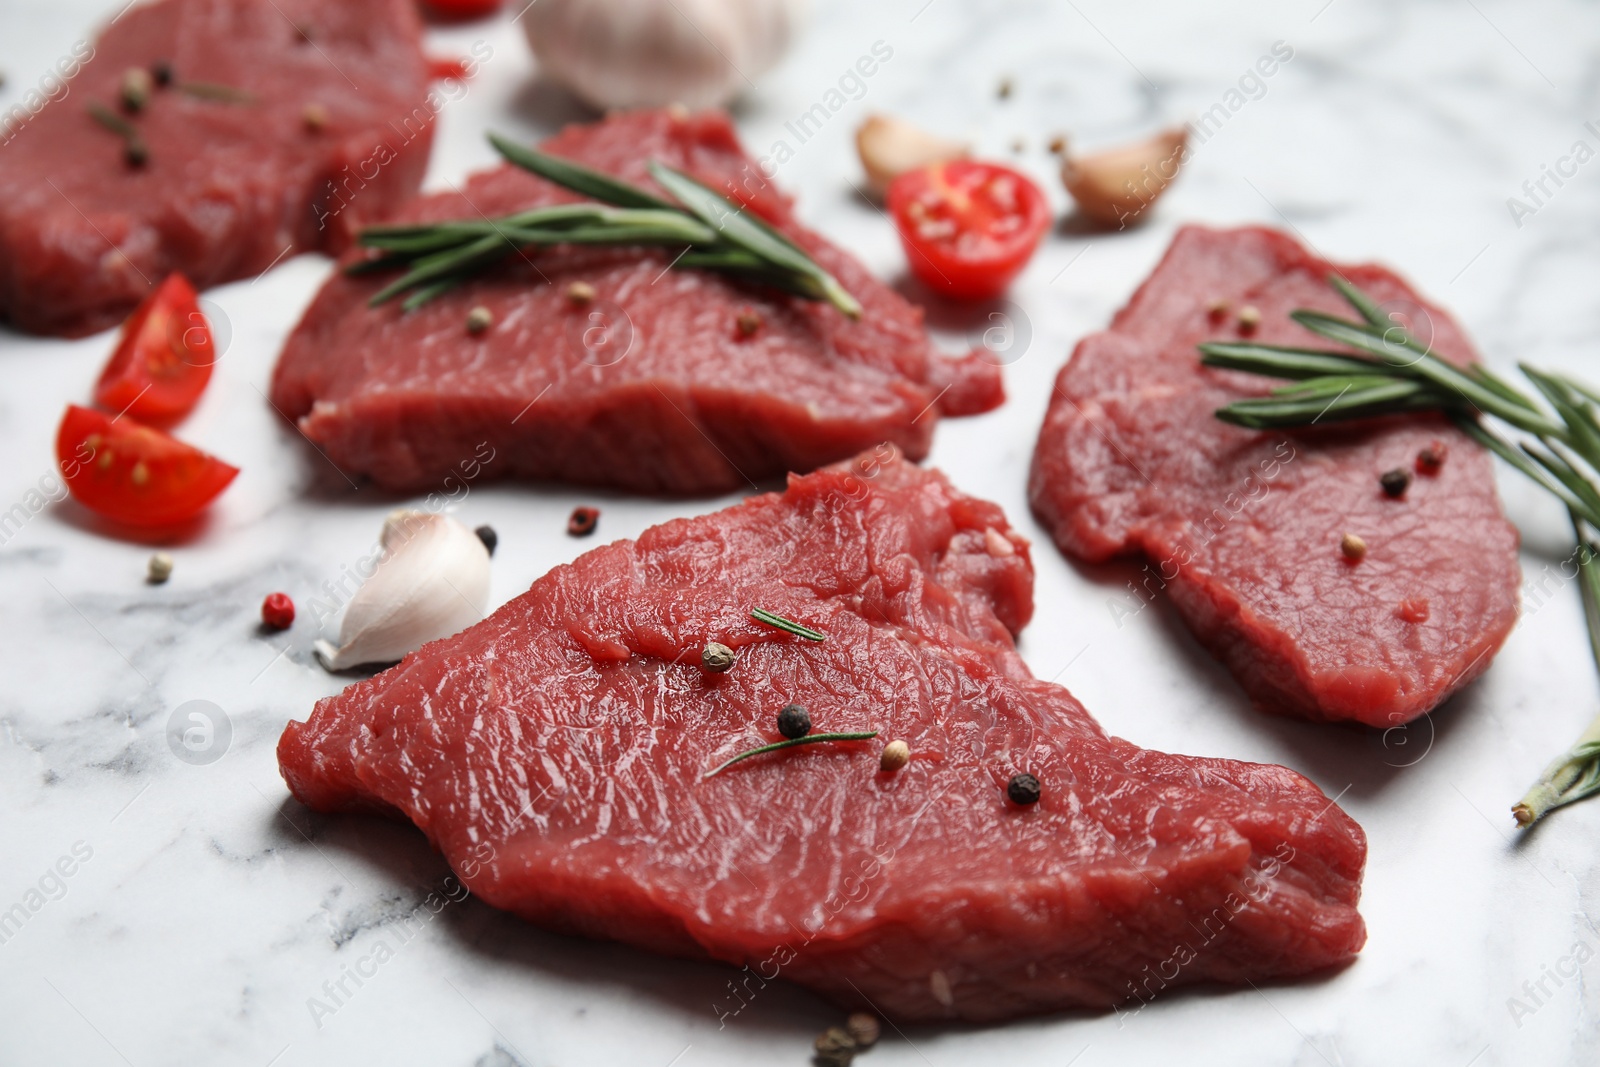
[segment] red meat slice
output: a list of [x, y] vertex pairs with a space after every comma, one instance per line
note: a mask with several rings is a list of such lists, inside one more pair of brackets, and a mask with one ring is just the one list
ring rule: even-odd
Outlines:
[[[671, 521], [557, 568], [483, 622], [319, 703], [307, 723], [290, 723], [279, 744], [280, 768], [296, 797], [319, 811], [384, 811], [413, 820], [482, 899], [548, 927], [749, 967], [748, 982], [784, 976], [845, 1005], [871, 1006], [897, 1019], [995, 1020], [1029, 1013], [1148, 1000], [1167, 987], [1205, 980], [1252, 983], [1346, 963], [1366, 937], [1356, 906], [1366, 846], [1360, 827], [1304, 777], [1282, 767], [1161, 754], [1106, 735], [1065, 688], [1031, 678], [1010, 637], [1032, 614], [1030, 552], [996, 505], [962, 496], [939, 474], [883, 454], [790, 480], [787, 493], [761, 495], [709, 516]], [[704, 772], [737, 752], [777, 739], [775, 713], [791, 701], [807, 706], [817, 731], [880, 730], [873, 742], [821, 743], [749, 759], [705, 780]], [[750, 621], [759, 606], [827, 633], [819, 645]], [[1005, 785], [1019, 771], [1038, 776], [1043, 798], [1032, 808], [1009, 803]], [[738, 650], [731, 673], [705, 674], [698, 664], [707, 639]], [[890, 738], [907, 739], [913, 758], [899, 773], [880, 773], [879, 753]]]
[[[1381, 419], [1294, 432], [1250, 432], [1216, 420], [1214, 409], [1281, 384], [1258, 376], [1202, 368], [1195, 346], [1205, 340], [1239, 338], [1238, 312], [1253, 305], [1262, 317], [1254, 338], [1268, 343], [1330, 347], [1287, 317], [1300, 306], [1355, 317], [1325, 278], [1335, 269], [1415, 327], [1441, 357], [1463, 364], [1476, 356], [1456, 323], [1383, 267], [1330, 265], [1279, 232], [1256, 228], [1222, 231], [1189, 226], [1180, 231], [1162, 262], [1106, 331], [1084, 339], [1059, 377], [1033, 460], [1030, 490], [1034, 510], [1064, 551], [1092, 563], [1120, 556], [1144, 557], [1148, 565], [1125, 599], [1129, 615], [1150, 599], [1169, 598], [1199, 641], [1230, 669], [1261, 709], [1282, 714], [1390, 727], [1424, 714], [1485, 669], [1515, 623], [1519, 578], [1517, 534], [1501, 512], [1488, 454], [1440, 418]], [[1419, 476], [1399, 499], [1385, 495], [1378, 478], [1392, 468], [1413, 472], [1419, 452], [1437, 442], [1449, 456], [1436, 476]], [[1339, 547], [1346, 531], [1365, 539], [1369, 551], [1358, 565], [1346, 561]]]
[[[259, 273], [286, 255], [313, 249], [341, 250], [355, 221], [377, 217], [416, 191], [428, 158], [437, 99], [430, 100], [414, 0], [160, 0], [128, 9], [107, 26], [62, 96], [31, 116], [24, 107], [10, 110], [0, 160], [0, 317], [29, 332], [78, 336], [117, 323], [169, 272], [180, 271], [201, 288]], [[149, 70], [165, 61], [174, 84], [156, 88], [136, 116], [120, 110], [120, 88], [130, 68]], [[148, 162], [137, 168], [124, 162], [124, 140], [91, 117], [90, 104], [108, 107], [134, 126], [148, 149]], [[217, 99], [206, 85], [245, 91], [250, 99]]]
[[[369, 309], [367, 299], [394, 275], [331, 278], [289, 340], [274, 376], [272, 402], [342, 469], [399, 490], [436, 487], [468, 457], [494, 451], [483, 476], [562, 480], [660, 493], [709, 493], [743, 487], [757, 479], [816, 468], [887, 440], [917, 459], [926, 454], [938, 415], [985, 410], [1002, 401], [998, 368], [974, 358], [947, 361], [933, 351], [919, 310], [873, 278], [855, 259], [797, 223], [789, 202], [744, 153], [725, 114], [640, 111], [568, 128], [542, 148], [652, 188], [646, 165], [652, 157], [692, 173], [780, 227], [844, 284], [866, 309], [857, 323], [832, 308], [702, 271], [668, 269], [678, 249], [553, 249], [527, 254], [409, 313], [396, 302]], [[400, 213], [404, 221], [504, 215], [538, 205], [579, 199], [520, 169], [505, 165], [473, 177], [462, 190], [421, 197]], [[494, 324], [483, 334], [468, 333], [464, 319], [478, 305], [490, 309]], [[598, 296], [592, 304], [574, 303], [566, 292], [575, 281], [590, 285]], [[747, 336], [738, 320], [753, 310], [760, 325]]]

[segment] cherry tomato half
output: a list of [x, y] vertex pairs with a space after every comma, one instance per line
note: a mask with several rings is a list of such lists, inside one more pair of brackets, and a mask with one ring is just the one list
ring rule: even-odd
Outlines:
[[194, 517], [231, 482], [239, 470], [154, 428], [74, 405], [69, 407], [58, 431], [55, 453], [70, 493], [89, 509], [130, 526], [157, 527], [176, 525]]
[[503, 0], [424, 0], [424, 7], [445, 20], [463, 20], [479, 18], [492, 14], [502, 6]]
[[1042, 190], [1025, 175], [1000, 165], [968, 160], [959, 160], [905, 173], [890, 183], [886, 200], [901, 237], [912, 273], [925, 284], [943, 295], [966, 299], [981, 299], [997, 296], [1026, 265], [1051, 222], [1051, 212]]
[[154, 422], [168, 422], [185, 414], [195, 405], [209, 381], [216, 356], [209, 324], [199, 308], [196, 291], [181, 274], [173, 273], [152, 292], [125, 322], [119, 343], [95, 387], [94, 402], [111, 411]]

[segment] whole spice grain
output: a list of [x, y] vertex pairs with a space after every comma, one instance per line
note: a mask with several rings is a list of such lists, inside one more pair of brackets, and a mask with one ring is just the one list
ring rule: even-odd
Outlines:
[[702, 668], [709, 673], [723, 673], [731, 669], [736, 661], [736, 655], [732, 649], [725, 645], [717, 642], [707, 642], [702, 652], [701, 661]]
[[322, 132], [329, 126], [331, 118], [326, 107], [320, 103], [314, 102], [306, 105], [302, 112], [302, 121], [307, 130], [314, 133]]
[[131, 113], [138, 113], [145, 107], [154, 88], [154, 79], [149, 71], [141, 67], [132, 67], [125, 71], [120, 85], [119, 98], [124, 109]]
[[485, 306], [479, 305], [472, 308], [466, 316], [466, 328], [468, 332], [475, 335], [485, 333], [493, 323], [494, 318], [491, 310]]
[[799, 704], [790, 704], [781, 709], [777, 717], [777, 729], [784, 738], [792, 740], [804, 737], [811, 732], [812, 725], [808, 710]]
[[574, 509], [569, 518], [567, 525], [567, 531], [570, 536], [583, 537], [593, 533], [597, 526], [600, 511], [595, 507], [579, 506]]
[[493, 556], [498, 543], [498, 535], [491, 525], [481, 525], [473, 531], [485, 548], [489, 555]]
[[581, 281], [574, 281], [567, 287], [566, 294], [567, 300], [573, 305], [579, 307], [586, 306], [594, 301], [597, 295], [596, 291], [591, 284]]
[[850, 1015], [846, 1022], [845, 1029], [858, 1046], [864, 1049], [875, 1045], [881, 1036], [881, 1026], [876, 1016], [866, 1012], [857, 1012]]
[[1401, 468], [1396, 468], [1384, 472], [1379, 478], [1380, 485], [1384, 493], [1391, 498], [1400, 498], [1410, 486], [1412, 477], [1409, 472]]
[[1017, 805], [1027, 806], [1037, 803], [1041, 796], [1041, 785], [1039, 781], [1034, 775], [1027, 773], [1019, 773], [1011, 778], [1007, 785], [1007, 795], [1010, 800]]
[[750, 308], [744, 308], [738, 314], [736, 320], [737, 329], [740, 337], [749, 337], [754, 335], [760, 328], [762, 324], [762, 318], [758, 311]]
[[894, 740], [885, 746], [880, 758], [880, 769], [885, 772], [893, 773], [906, 766], [910, 758], [910, 752], [909, 745], [903, 740]]
[[1261, 322], [1261, 311], [1252, 305], [1248, 305], [1240, 309], [1237, 322], [1238, 329], [1240, 333], [1247, 336], [1255, 333]]
[[172, 574], [174, 563], [171, 556], [163, 552], [157, 552], [149, 558], [147, 566], [147, 581], [152, 584], [161, 584], [166, 582]]
[[1430, 476], [1436, 475], [1442, 467], [1447, 455], [1447, 447], [1440, 442], [1433, 442], [1419, 451], [1415, 463], [1416, 469], [1419, 473]]
[[1364, 539], [1356, 534], [1347, 532], [1343, 536], [1340, 543], [1341, 552], [1346, 559], [1352, 563], [1361, 561], [1367, 553], [1368, 547]]

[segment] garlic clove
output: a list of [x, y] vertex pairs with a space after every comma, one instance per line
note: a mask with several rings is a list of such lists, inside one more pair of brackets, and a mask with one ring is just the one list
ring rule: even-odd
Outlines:
[[395, 662], [430, 641], [448, 637], [481, 620], [487, 612], [489, 589], [489, 556], [484, 544], [472, 530], [446, 515], [400, 509], [387, 517], [379, 540], [383, 553], [377, 567], [352, 598], [341, 623], [338, 648], [323, 639], [315, 642], [314, 652], [327, 670], [336, 671], [364, 665]]
[[656, 107], [679, 103], [696, 108], [723, 104], [775, 64], [797, 36], [807, 13], [807, 0], [538, 0], [519, 17], [542, 74], [559, 83], [599, 109]]
[[1186, 157], [1187, 128], [1179, 126], [1163, 131], [1142, 142], [1080, 157], [1065, 155], [1062, 167], [1062, 181], [1084, 216], [1103, 226], [1121, 228], [1133, 222], [1156, 201], [1176, 177]]
[[857, 150], [866, 173], [869, 186], [876, 195], [882, 196], [891, 182], [902, 173], [937, 164], [969, 157], [971, 153], [968, 145], [938, 137], [902, 120], [887, 115], [875, 114], [868, 117], [856, 131]]

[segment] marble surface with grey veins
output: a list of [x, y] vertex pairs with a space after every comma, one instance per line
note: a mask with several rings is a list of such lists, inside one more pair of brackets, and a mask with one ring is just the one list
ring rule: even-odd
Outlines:
[[[1036, 674], [1066, 683], [1111, 730], [1150, 748], [1285, 763], [1308, 774], [1365, 826], [1372, 847], [1363, 903], [1371, 941], [1348, 970], [1301, 984], [1173, 992], [1115, 1014], [1058, 1016], [980, 1029], [889, 1029], [871, 1066], [973, 1064], [1587, 1065], [1600, 1047], [1600, 801], [1572, 809], [1519, 839], [1507, 806], [1600, 707], [1574, 589], [1558, 572], [1568, 536], [1556, 510], [1508, 475], [1501, 490], [1524, 535], [1524, 618], [1487, 675], [1430, 718], [1386, 735], [1262, 718], [1160, 604], [1127, 615], [1129, 568], [1078, 569], [1053, 550], [1025, 507], [1024, 474], [1053, 376], [1079, 337], [1106, 324], [1184, 221], [1284, 225], [1330, 258], [1385, 260], [1458, 315], [1495, 365], [1524, 360], [1600, 379], [1600, 92], [1600, 7], [1578, 2], [1319, 0], [1183, 3], [820, 0], [800, 46], [735, 107], [747, 144], [799, 198], [803, 216], [889, 278], [904, 272], [896, 236], [859, 192], [851, 131], [871, 110], [894, 112], [1026, 169], [1066, 208], [1046, 144], [1060, 131], [1087, 149], [1208, 115], [1181, 178], [1142, 229], [1103, 235], [1064, 220], [1001, 307], [936, 312], [941, 342], [953, 348], [988, 331], [1004, 355], [1010, 403], [991, 415], [941, 424], [932, 457], [961, 487], [998, 500], [1037, 545], [1039, 613], [1020, 644]], [[774, 982], [730, 1014], [730, 971], [543, 933], [463, 896], [445, 864], [408, 825], [313, 815], [288, 798], [273, 755], [283, 725], [341, 686], [312, 662], [313, 599], [371, 549], [384, 513], [404, 500], [350, 485], [272, 413], [263, 396], [277, 349], [330, 266], [310, 254], [207, 294], [227, 347], [207, 396], [181, 433], [244, 469], [203, 527], [176, 545], [170, 583], [144, 584], [150, 546], [109, 538], [78, 505], [51, 498], [52, 436], [65, 404], [85, 401], [113, 335], [70, 342], [0, 335], [0, 619], [0, 1063], [294, 1065], [805, 1064], [813, 1035], [838, 1016], [808, 993]], [[586, 114], [538, 73], [512, 16], [520, 0], [495, 20], [429, 31], [434, 53], [463, 53], [481, 39], [493, 52], [464, 95], [444, 105], [428, 183], [437, 189], [492, 161], [485, 127], [532, 139]], [[562, 532], [574, 504], [598, 504], [605, 540], [726, 501], [652, 502], [563, 488], [469, 485], [439, 491], [459, 518], [499, 530], [491, 600], [499, 604], [587, 546]], [[11, 107], [120, 0], [6, 0], [0, 37], [0, 111]], [[297, 598], [302, 618], [287, 634], [257, 629], [261, 597], [280, 588]], [[877, 42], [891, 54], [868, 79], [840, 81]], [[1278, 41], [1293, 54], [1266, 78], [1256, 66]]]

